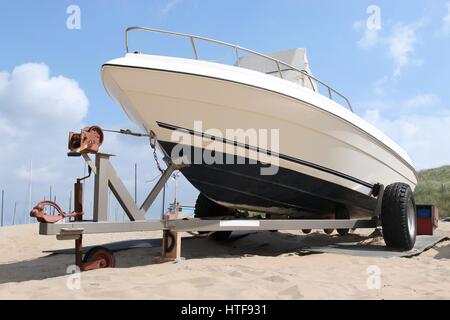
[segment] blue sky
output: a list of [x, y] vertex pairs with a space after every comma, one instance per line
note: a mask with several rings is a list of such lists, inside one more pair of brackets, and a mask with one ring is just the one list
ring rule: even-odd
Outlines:
[[[31, 118], [16, 125], [13, 120], [15, 98], [11, 93], [0, 99], [0, 133], [9, 132], [11, 137], [0, 142], [1, 150], [12, 150], [10, 155], [0, 162], [0, 188], [7, 190], [8, 198], [7, 206], [9, 221], [14, 201], [18, 201], [21, 212], [26, 207], [27, 179], [26, 169], [32, 159], [35, 176], [32, 191], [32, 200], [41, 200], [50, 184], [66, 204], [72, 179], [82, 172], [82, 164], [65, 158], [65, 133], [86, 124], [97, 124], [112, 128], [133, 127], [122, 111], [106, 94], [100, 81], [100, 68], [103, 63], [124, 54], [124, 29], [132, 24], [201, 35], [234, 43], [262, 52], [267, 52], [296, 47], [307, 47], [313, 74], [331, 84], [350, 98], [357, 113], [383, 130], [407, 150], [419, 169], [437, 166], [450, 163], [450, 152], [441, 147], [450, 143], [450, 134], [446, 130], [450, 124], [450, 62], [450, 2], [446, 1], [248, 1], [164, 0], [148, 1], [114, 0], [66, 1], [17, 1], [3, 1], [0, 5], [0, 71], [10, 80], [15, 68], [31, 63], [45, 64], [49, 70], [48, 78], [63, 77], [58, 87], [69, 88], [73, 98], [66, 104], [74, 106], [63, 111], [61, 118], [52, 114], [46, 117], [44, 111], [20, 98], [20, 116]], [[142, 181], [150, 180], [156, 173], [147, 148], [146, 141], [111, 137], [111, 148], [121, 155], [121, 160], [117, 160], [120, 174], [130, 183], [134, 158], [129, 154], [120, 154], [130, 145], [143, 153], [137, 161], [142, 168]], [[81, 12], [81, 30], [69, 30], [66, 26], [68, 5], [79, 5]], [[380, 8], [381, 29], [376, 31], [367, 29], [366, 22], [370, 15], [366, 11], [371, 4]], [[150, 38], [144, 48], [162, 53], [174, 53], [160, 38]], [[186, 189], [184, 201], [193, 205], [195, 193], [184, 180], [181, 187]], [[87, 110], [76, 110], [76, 101], [82, 101]], [[35, 69], [35, 65], [26, 65], [24, 73]], [[38, 141], [45, 151], [35, 148]], [[72, 121], [64, 119], [64, 111]]]

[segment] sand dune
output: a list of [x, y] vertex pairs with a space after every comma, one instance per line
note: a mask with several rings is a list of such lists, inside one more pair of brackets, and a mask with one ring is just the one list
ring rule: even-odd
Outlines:
[[[444, 241], [419, 256], [411, 258], [385, 258], [363, 257], [333, 254], [308, 254], [304, 247], [336, 242], [337, 235], [329, 236], [319, 232], [304, 236], [299, 232], [256, 233], [221, 244], [202, 238], [189, 238], [183, 241], [183, 256], [187, 259], [180, 263], [153, 264], [153, 258], [159, 255], [160, 249], [155, 240], [144, 247], [125, 250], [116, 253], [117, 268], [92, 271], [81, 274], [81, 289], [70, 290], [67, 284], [73, 278], [65, 272], [75, 262], [72, 254], [50, 254], [42, 251], [72, 248], [72, 241], [58, 241], [53, 237], [38, 236], [38, 225], [0, 228], [0, 299], [211, 299], [414, 299], [418, 298], [433, 299], [450, 299], [450, 283], [447, 278], [450, 273], [450, 241]], [[85, 246], [94, 245], [133, 239], [157, 239], [162, 236], [160, 232], [103, 235], [89, 235], [85, 237]], [[367, 233], [359, 232], [338, 240], [368, 242]], [[450, 223], [441, 223], [439, 233], [450, 236]]]

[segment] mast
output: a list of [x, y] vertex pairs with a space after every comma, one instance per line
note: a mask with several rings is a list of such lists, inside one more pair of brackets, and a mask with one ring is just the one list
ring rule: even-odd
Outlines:
[[12, 224], [14, 227], [15, 223], [16, 213], [17, 206], [17, 202], [15, 202], [14, 204], [13, 219]]
[[3, 227], [3, 223], [4, 209], [4, 190], [2, 190], [1, 195], [1, 227]]
[[178, 178], [180, 174], [180, 172], [179, 171], [175, 171], [173, 174], [173, 177], [175, 181], [174, 192], [174, 197], [173, 208], [175, 211], [175, 213], [178, 213], [179, 207], [178, 209], [177, 198], [177, 194], [178, 182]]
[[[31, 212], [32, 207], [31, 203], [32, 201], [32, 188], [33, 170], [33, 161], [31, 160], [30, 159], [29, 176], [28, 195], [28, 200], [27, 198], [28, 204], [28, 208], [27, 212]], [[27, 213], [27, 220], [29, 224], [31, 222], [31, 218]]]
[[138, 166], [136, 162], [135, 164], [134, 181], [134, 189], [135, 203], [137, 204], [138, 201], [137, 196], [137, 174]]

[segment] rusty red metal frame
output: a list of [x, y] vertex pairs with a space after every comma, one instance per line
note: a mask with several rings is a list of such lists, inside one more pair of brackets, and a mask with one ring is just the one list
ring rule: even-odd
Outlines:
[[[79, 217], [84, 214], [81, 212], [77, 212], [67, 213], [62, 210], [59, 205], [52, 201], [45, 200], [38, 203], [33, 209], [30, 213], [30, 216], [36, 218], [40, 222], [53, 224], [58, 222], [68, 217]], [[44, 211], [46, 206], [52, 207], [58, 212], [58, 216], [54, 216]]]

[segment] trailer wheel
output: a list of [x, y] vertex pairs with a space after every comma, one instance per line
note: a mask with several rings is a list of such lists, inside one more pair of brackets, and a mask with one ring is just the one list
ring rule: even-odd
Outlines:
[[99, 246], [91, 249], [87, 252], [86, 253], [83, 260], [83, 263], [89, 263], [97, 261], [100, 261], [100, 268], [114, 268], [115, 266], [115, 258], [113, 252], [108, 249], [104, 247]]
[[328, 235], [332, 234], [334, 231], [334, 229], [323, 229], [324, 232]]
[[[336, 210], [336, 219], [339, 220], [346, 220], [350, 219], [350, 214], [348, 208], [345, 206], [338, 206]], [[345, 229], [337, 229], [338, 234], [341, 236], [343, 236], [348, 235], [349, 231], [349, 229], [347, 228]]]
[[302, 231], [304, 234], [308, 234], [311, 233], [312, 230], [310, 229], [302, 229]]
[[402, 183], [396, 183], [386, 187], [383, 195], [381, 216], [383, 235], [385, 242], [388, 247], [407, 251], [412, 249], [415, 243], [417, 226], [416, 217], [416, 207], [413, 193], [409, 185]]
[[[209, 199], [205, 196], [203, 194], [199, 194], [195, 207], [195, 217], [200, 218], [228, 216], [233, 216], [235, 212], [231, 209], [222, 206]], [[223, 241], [227, 240], [230, 236], [232, 232], [230, 231], [222, 231], [218, 232], [215, 232], [209, 236], [216, 241]]]

